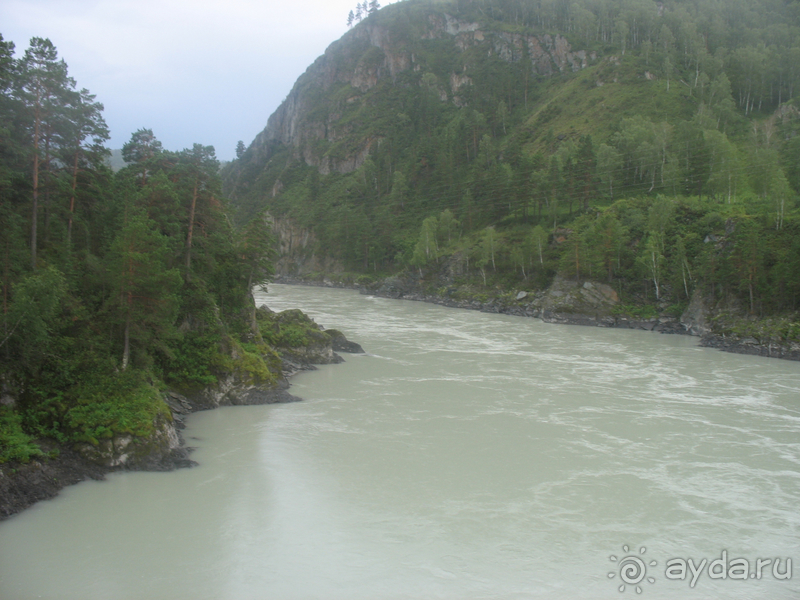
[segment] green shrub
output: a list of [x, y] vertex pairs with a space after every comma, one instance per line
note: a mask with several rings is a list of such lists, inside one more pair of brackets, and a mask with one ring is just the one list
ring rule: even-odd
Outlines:
[[42, 456], [42, 452], [30, 436], [22, 430], [22, 418], [16, 411], [9, 407], [0, 407], [0, 463], [11, 461], [27, 462], [32, 458]]
[[623, 304], [619, 304], [612, 309], [612, 315], [631, 318], [639, 320], [646, 320], [656, 318], [659, 316], [659, 312], [656, 306], [650, 305], [640, 305], [642, 306]]
[[173, 356], [164, 360], [162, 365], [165, 382], [181, 386], [195, 386], [204, 387], [216, 383], [217, 379], [211, 370], [211, 366], [220, 352], [221, 335], [214, 333], [203, 333], [191, 331], [185, 334], [172, 348]]
[[668, 315], [673, 317], [678, 318], [684, 313], [688, 306], [688, 302], [683, 302], [670, 305], [663, 312]]
[[295, 348], [310, 345], [314, 340], [315, 334], [321, 333], [319, 328], [313, 320], [298, 309], [290, 309], [277, 314], [271, 313], [257, 312], [257, 319], [263, 340], [272, 347], [279, 348]]
[[146, 381], [146, 374], [133, 370], [106, 376], [102, 376], [81, 384], [71, 391], [76, 403], [66, 412], [64, 424], [70, 433], [71, 440], [97, 444], [100, 439], [109, 438], [116, 434], [126, 433], [131, 435], [145, 437], [153, 433], [156, 420], [160, 416], [170, 418], [169, 410], [157, 389]]
[[264, 344], [242, 343], [228, 336], [224, 341], [230, 350], [224, 354], [220, 354], [214, 359], [213, 368], [226, 372], [235, 372], [243, 379], [253, 384], [273, 384], [277, 382], [277, 373], [280, 368], [280, 360], [270, 348]]
[[300, 347], [311, 343], [307, 334], [307, 328], [297, 324], [289, 324], [282, 326], [276, 340], [276, 345], [279, 347]]

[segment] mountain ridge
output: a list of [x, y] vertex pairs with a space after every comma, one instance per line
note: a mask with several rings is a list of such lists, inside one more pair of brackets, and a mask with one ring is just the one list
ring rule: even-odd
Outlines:
[[[355, 155], [337, 163], [326, 156], [319, 157], [305, 146], [319, 139], [335, 143], [342, 135], [337, 132], [335, 122], [340, 115], [334, 112], [323, 122], [313, 122], [305, 126], [303, 121], [312, 120], [304, 94], [310, 84], [309, 79], [320, 81], [322, 90], [327, 92], [336, 84], [347, 84], [362, 94], [375, 87], [386, 76], [395, 82], [400, 74], [410, 70], [418, 71], [423, 67], [412, 52], [403, 50], [403, 40], [393, 39], [392, 32], [375, 16], [365, 20], [328, 47], [325, 53], [315, 60], [295, 84], [287, 97], [270, 117], [264, 130], [251, 143], [262, 160], [269, 160], [270, 141], [293, 146], [307, 165], [318, 167], [321, 175], [333, 172], [350, 173], [362, 165], [374, 140], [366, 140], [365, 147]], [[570, 44], [563, 36], [546, 34], [540, 36], [511, 33], [484, 31], [479, 23], [460, 20], [446, 13], [442, 15], [430, 15], [430, 29], [420, 39], [435, 39], [452, 35], [457, 47], [463, 52], [479, 43], [492, 42], [494, 52], [506, 62], [521, 61], [522, 45], [527, 46], [531, 58], [533, 75], [549, 76], [568, 69], [574, 72], [596, 60], [596, 53], [583, 50], [572, 52]], [[448, 84], [439, 89], [441, 101], [451, 101], [458, 106], [463, 105], [458, 93], [461, 88], [473, 84], [468, 74], [452, 72]], [[360, 51], [362, 55], [354, 71], [337, 68], [337, 64]], [[363, 48], [364, 44], [383, 53], [382, 57], [371, 56]], [[358, 92], [344, 99], [348, 104], [359, 100]]]

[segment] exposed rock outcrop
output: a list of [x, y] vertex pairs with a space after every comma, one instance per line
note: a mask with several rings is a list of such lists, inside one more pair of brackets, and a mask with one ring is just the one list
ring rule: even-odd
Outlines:
[[618, 295], [611, 287], [605, 284], [587, 281], [582, 283], [556, 277], [555, 281], [545, 293], [538, 307], [542, 319], [546, 322], [604, 326], [611, 327], [616, 326], [616, 319], [613, 314], [614, 309], [619, 303]]
[[702, 294], [696, 291], [692, 297], [689, 305], [682, 315], [680, 320], [689, 335], [702, 336], [709, 334], [711, 330], [708, 321], [710, 310], [706, 304]]
[[[247, 160], [266, 165], [278, 147], [291, 147], [295, 158], [319, 169], [321, 174], [353, 172], [362, 165], [379, 139], [371, 137], [352, 140], [346, 153], [329, 152], [330, 146], [352, 135], [354, 125], [342, 116], [347, 106], [361, 102], [363, 95], [387, 79], [394, 83], [401, 74], [408, 72], [425, 72], [428, 68], [413, 51], [413, 41], [402, 36], [379, 19], [367, 18], [326, 49], [298, 80], [280, 107], [269, 117], [266, 127], [255, 139], [251, 146], [252, 156]], [[428, 16], [427, 30], [420, 33], [421, 40], [449, 40], [457, 51], [464, 53], [476, 47], [509, 63], [517, 63], [524, 59], [530, 60], [531, 76], [545, 77], [585, 68], [597, 59], [596, 54], [581, 50], [573, 50], [564, 36], [546, 34], [534, 35], [482, 29], [478, 23], [460, 20], [448, 14], [435, 13]], [[463, 107], [464, 101], [458, 92], [473, 83], [468, 63], [463, 72], [437, 75], [448, 78], [450, 84], [440, 89], [440, 99]], [[351, 91], [343, 97], [327, 103], [323, 111], [318, 105], [320, 95], [329, 93], [333, 88]], [[273, 196], [281, 190], [273, 187]]]
[[357, 343], [350, 341], [340, 332], [336, 330], [327, 330], [326, 333], [330, 339], [333, 351], [339, 352], [359, 354], [363, 354], [364, 352], [363, 348]]
[[134, 436], [130, 434], [116, 434], [112, 438], [99, 440], [98, 444], [80, 443], [73, 445], [72, 449], [88, 461], [102, 467], [110, 469], [121, 468], [144, 470], [171, 470], [179, 466], [186, 466], [190, 464], [187, 453], [171, 419], [160, 415], [154, 424], [153, 434], [147, 437]]
[[276, 386], [266, 386], [260, 382], [255, 382], [250, 378], [239, 373], [228, 373], [218, 379], [216, 383], [196, 392], [186, 394], [185, 398], [190, 402], [194, 410], [201, 410], [212, 409], [222, 406], [236, 406], [270, 404], [291, 402], [301, 400], [287, 392], [288, 383], [282, 381]]
[[300, 310], [292, 309], [275, 313], [265, 306], [261, 306], [257, 311], [257, 319], [263, 336], [270, 341], [280, 354], [283, 374], [288, 377], [299, 371], [316, 369], [315, 365], [334, 364], [341, 363], [344, 359], [336, 352], [363, 353], [361, 346], [348, 340], [339, 330], [326, 330]]
[[298, 226], [291, 218], [283, 217], [277, 217], [267, 214], [266, 219], [278, 241], [278, 258], [275, 265], [277, 273], [284, 276], [299, 276], [323, 272], [338, 272], [344, 269], [342, 265], [336, 260], [327, 256], [321, 257], [315, 252], [317, 241], [313, 231], [309, 228]]

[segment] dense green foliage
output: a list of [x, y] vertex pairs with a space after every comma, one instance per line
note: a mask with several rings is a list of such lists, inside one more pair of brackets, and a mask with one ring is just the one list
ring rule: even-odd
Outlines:
[[279, 350], [290, 350], [317, 344], [323, 345], [333, 339], [332, 335], [341, 335], [341, 333], [335, 330], [322, 331], [314, 321], [298, 309], [290, 309], [277, 313], [259, 310], [257, 314], [257, 322], [264, 342]]
[[114, 174], [105, 164], [107, 132], [101, 106], [87, 90], [78, 90], [49, 40], [34, 38], [23, 56], [15, 59], [13, 44], [0, 39], [0, 279], [2, 287], [2, 321], [0, 325], [0, 395], [7, 406], [0, 413], [0, 460], [24, 460], [37, 454], [31, 439], [44, 435], [65, 442], [97, 442], [118, 434], [147, 435], [169, 414], [161, 395], [165, 385], [195, 388], [213, 383], [223, 368], [240, 369], [265, 382], [272, 377], [261, 355], [242, 350], [239, 340], [259, 339], [250, 289], [271, 275], [272, 237], [264, 218], [256, 218], [240, 232], [234, 231], [226, 215], [214, 149], [200, 144], [180, 152], [165, 151], [149, 129], [137, 130], [121, 152], [128, 165]]
[[43, 455], [43, 453], [23, 429], [20, 415], [15, 411], [6, 407], [0, 407], [0, 463], [14, 460], [22, 462], [26, 462], [32, 458]]
[[225, 172], [225, 188], [243, 221], [262, 208], [314, 232], [316, 255], [334, 257], [349, 271], [386, 273], [409, 267], [428, 278], [448, 265], [466, 282], [532, 288], [546, 284], [558, 271], [569, 277], [602, 279], [613, 283], [625, 303], [680, 305], [700, 286], [718, 301], [737, 302], [753, 315], [796, 310], [800, 307], [800, 105], [800, 4], [781, 0], [656, 2], [649, 0], [455, 0], [436, 3], [406, 0], [366, 16], [299, 79], [289, 99], [294, 135], [288, 140], [277, 119]]

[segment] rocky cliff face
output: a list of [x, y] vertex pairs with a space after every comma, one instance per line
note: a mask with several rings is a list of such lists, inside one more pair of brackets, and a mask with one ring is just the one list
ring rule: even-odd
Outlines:
[[313, 231], [309, 228], [300, 226], [290, 218], [267, 215], [267, 220], [277, 238], [278, 246], [278, 259], [276, 263], [276, 271], [279, 276], [302, 276], [314, 273], [328, 273], [339, 272], [344, 270], [339, 262], [329, 257], [320, 257], [314, 252], [317, 241]]
[[[253, 142], [254, 159], [260, 163], [269, 161], [277, 145], [291, 146], [295, 158], [319, 169], [320, 174], [347, 173], [360, 167], [379, 139], [373, 136], [351, 141], [349, 152], [336, 155], [324, 152], [324, 143], [335, 143], [349, 136], [354, 126], [342, 117], [348, 106], [363, 101], [363, 95], [383, 81], [395, 82], [401, 74], [409, 72], [430, 72], [432, 68], [413, 51], [417, 41], [396, 33], [377, 19], [370, 17], [358, 25], [326, 50], [299, 79], [283, 103], [270, 117], [266, 127]], [[443, 41], [463, 54], [475, 49], [509, 63], [529, 62], [530, 76], [545, 77], [568, 71], [578, 71], [597, 59], [596, 54], [572, 49], [566, 38], [560, 35], [531, 35], [485, 30], [478, 23], [464, 21], [447, 14], [431, 14], [419, 39]], [[462, 72], [438, 73], [440, 101], [462, 106], [467, 104], [460, 93], [473, 83], [469, 61], [464, 61]], [[339, 93], [320, 106], [320, 95], [329, 94], [335, 89]]]
[[[344, 266], [326, 257], [332, 250], [320, 251], [313, 232], [315, 224], [302, 217], [309, 206], [324, 206], [319, 214], [347, 214], [342, 206], [362, 207], [365, 189], [372, 186], [384, 195], [388, 184], [373, 174], [357, 183], [353, 180], [338, 184], [346, 176], [365, 166], [389, 181], [396, 168], [413, 179], [417, 162], [427, 168], [430, 156], [411, 161], [398, 149], [413, 145], [419, 130], [429, 127], [425, 119], [452, 118], [458, 112], [463, 128], [492, 119], [498, 102], [487, 100], [486, 89], [494, 89], [499, 72], [507, 81], [519, 76], [530, 82], [533, 91], [534, 80], [583, 69], [597, 59], [592, 53], [573, 48], [563, 35], [506, 32], [502, 23], [491, 21], [484, 23], [454, 16], [434, 7], [412, 2], [414, 11], [404, 15], [405, 3], [391, 5], [362, 21], [332, 45], [307, 69], [245, 153], [225, 174], [225, 188], [243, 223], [266, 205], [273, 214], [272, 224], [280, 243], [278, 274], [285, 276], [302, 276], [317, 272], [340, 272]], [[310, 183], [309, 167], [316, 169], [323, 184]], [[474, 134], [467, 153], [477, 152], [478, 141]], [[340, 261], [348, 260], [339, 249], [336, 254]], [[368, 219], [374, 218], [367, 207]], [[323, 190], [320, 198], [314, 190]]]

